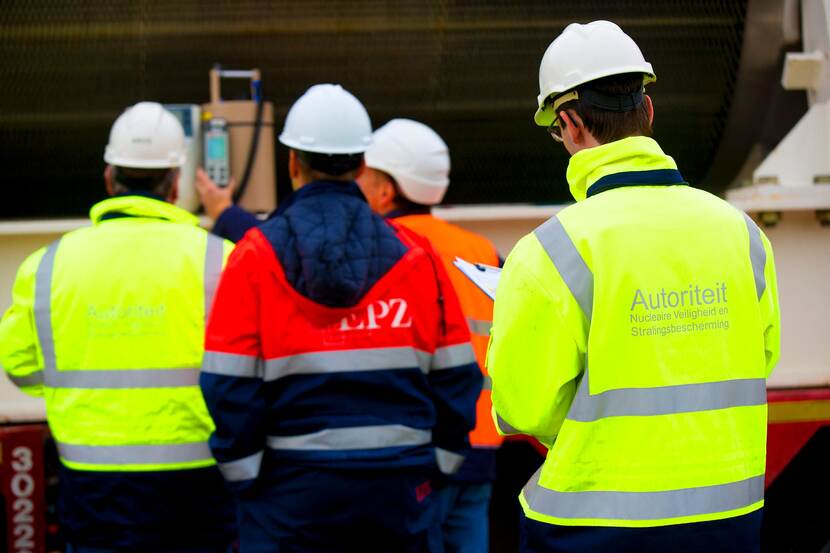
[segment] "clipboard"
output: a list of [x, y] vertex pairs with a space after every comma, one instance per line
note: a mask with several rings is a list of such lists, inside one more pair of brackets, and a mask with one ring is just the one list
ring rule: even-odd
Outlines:
[[492, 300], [495, 300], [496, 291], [501, 272], [500, 268], [478, 263], [472, 263], [462, 259], [459, 256], [452, 263]]

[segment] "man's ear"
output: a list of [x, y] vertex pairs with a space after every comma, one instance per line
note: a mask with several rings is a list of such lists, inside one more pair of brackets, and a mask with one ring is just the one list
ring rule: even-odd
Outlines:
[[560, 113], [560, 117], [565, 124], [563, 130], [563, 135], [567, 133], [572, 144], [579, 145], [585, 141], [585, 135], [586, 131], [582, 119], [574, 112], [562, 111]]
[[168, 195], [167, 201], [172, 204], [175, 204], [179, 196], [180, 170], [176, 169], [176, 173], [173, 179], [172, 185]]
[[300, 170], [299, 161], [296, 153], [292, 148], [289, 152], [288, 165], [289, 171], [289, 175], [293, 180], [299, 177]]
[[384, 209], [384, 213], [395, 209], [397, 204], [397, 197], [398, 193], [395, 185], [389, 176], [384, 176], [379, 179], [379, 192], [378, 197], [380, 206]]
[[366, 167], [365, 159], [363, 159], [360, 165], [357, 169], [353, 180], [355, 180], [365, 173]]
[[103, 174], [104, 182], [106, 191], [109, 196], [114, 196], [113, 177], [113, 166], [108, 164], [105, 168]]
[[654, 108], [652, 100], [649, 95], [644, 95], [644, 100], [648, 113], [649, 119], [649, 123], [653, 126], [654, 114]]

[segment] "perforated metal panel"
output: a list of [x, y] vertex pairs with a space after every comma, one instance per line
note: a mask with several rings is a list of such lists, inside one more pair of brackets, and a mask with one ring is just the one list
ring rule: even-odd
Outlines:
[[[207, 71], [216, 61], [233, 68], [260, 67], [263, 73], [265, 95], [275, 103], [278, 129], [290, 103], [312, 83], [340, 82], [364, 101], [376, 126], [394, 117], [413, 117], [434, 126], [450, 145], [453, 162], [452, 185], [446, 200], [451, 203], [556, 202], [567, 200], [564, 150], [533, 124], [538, 64], [547, 45], [570, 22], [605, 18], [615, 20], [636, 39], [658, 74], [659, 81], [649, 89], [656, 104], [656, 139], [675, 157], [688, 180], [699, 183], [714, 155], [729, 110], [740, 54], [746, 2], [648, 0], [517, 2], [417, 2], [408, 0], [267, 2], [261, 1], [109, 1], [4, 0], [0, 13], [0, 150], [6, 184], [26, 183], [20, 201], [0, 205], [0, 218], [83, 214], [92, 202], [103, 197], [102, 154], [111, 120], [127, 105], [146, 98], [166, 102], [204, 102], [208, 94]], [[278, 148], [278, 179], [285, 188], [283, 151]]]

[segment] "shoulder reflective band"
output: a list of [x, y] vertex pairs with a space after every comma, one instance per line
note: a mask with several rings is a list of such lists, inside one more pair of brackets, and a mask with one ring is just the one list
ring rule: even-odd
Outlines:
[[404, 346], [405, 347], [374, 348], [312, 352], [266, 360], [265, 365], [265, 381], [272, 381], [293, 374], [317, 374], [401, 369], [416, 368], [425, 373], [429, 370], [431, 355], [415, 348]]
[[592, 396], [589, 392], [589, 373], [587, 367], [567, 416], [568, 420], [580, 422], [593, 422], [607, 417], [628, 416], [651, 416], [695, 412], [745, 406], [765, 405], [766, 401], [766, 379], [746, 379], [646, 388], [635, 388], [613, 389]]
[[309, 434], [293, 436], [268, 436], [267, 443], [269, 448], [279, 450], [333, 451], [341, 450], [377, 449], [391, 447], [419, 446], [431, 443], [432, 436], [430, 430], [424, 430], [398, 425], [331, 428]]
[[8, 373], [7, 374], [10, 380], [17, 386], [21, 388], [35, 386], [44, 384], [44, 378], [43, 371], [39, 370], [24, 376], [21, 376]]
[[206, 461], [213, 461], [207, 442], [143, 445], [82, 445], [57, 442], [57, 446], [60, 457], [69, 462], [89, 464], [116, 465], [142, 465], [174, 463], [186, 463]]
[[205, 321], [207, 321], [210, 311], [223, 266], [224, 252], [224, 243], [222, 239], [212, 234], [207, 234], [204, 271], [204, 305]]
[[202, 372], [225, 376], [248, 378], [263, 378], [263, 361], [260, 357], [239, 354], [222, 352], [206, 351], [204, 354], [202, 366]]
[[254, 479], [258, 476], [264, 452], [261, 451], [249, 456], [233, 461], [222, 463], [217, 463], [218, 468], [226, 481], [232, 482], [236, 482]]
[[535, 229], [534, 233], [546, 252], [590, 323], [592, 314], [593, 296], [593, 275], [568, 234], [557, 217], [553, 217]]
[[542, 468], [538, 470], [522, 491], [523, 497], [532, 511], [548, 516], [567, 519], [644, 520], [669, 519], [729, 511], [750, 506], [763, 500], [764, 486], [764, 474], [734, 483], [666, 491], [638, 492], [601, 491], [560, 492], [540, 486], [538, 482]]
[[459, 454], [448, 450], [436, 447], [435, 450], [436, 462], [440, 471], [444, 474], [448, 474], [449, 475], [457, 473], [465, 459], [464, 455]]
[[467, 318], [467, 322], [471, 332], [473, 334], [486, 337], [489, 337], [491, 331], [492, 323], [491, 321], [479, 320], [471, 318]]
[[464, 343], [437, 348], [433, 356], [431, 367], [434, 370], [450, 369], [477, 362], [471, 345], [468, 341]]
[[[51, 307], [52, 280], [54, 272], [55, 258], [60, 240], [51, 243], [40, 262], [36, 273], [34, 310], [35, 324], [44, 362], [43, 376], [45, 385], [52, 388], [111, 389], [181, 387], [198, 385], [199, 367], [166, 367], [129, 369], [123, 368], [74, 370], [70, 369], [58, 370], [54, 344]], [[212, 253], [209, 240], [205, 258], [215, 257]], [[218, 253], [219, 270], [221, 271], [222, 249]], [[213, 238], [222, 246], [221, 240]]]
[[750, 256], [756, 288], [757, 296], [760, 301], [766, 286], [765, 281], [766, 252], [763, 243], [760, 230], [751, 218], [744, 212], [745, 221], [749, 235], [750, 252]]
[[482, 390], [492, 391], [492, 380], [490, 376], [488, 375], [484, 375], [483, 383], [482, 386]]

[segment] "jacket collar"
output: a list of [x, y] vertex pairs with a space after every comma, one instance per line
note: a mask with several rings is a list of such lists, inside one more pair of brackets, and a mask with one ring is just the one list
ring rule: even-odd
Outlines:
[[628, 138], [580, 151], [571, 157], [567, 171], [567, 178], [571, 193], [576, 201], [581, 201], [599, 192], [621, 186], [686, 184], [673, 158], [665, 154], [656, 141], [648, 137], [637, 136]]
[[95, 225], [113, 217], [113, 215], [132, 217], [161, 219], [176, 223], [187, 224], [196, 226], [200, 223], [198, 217], [168, 202], [142, 195], [126, 195], [112, 197], [97, 203], [90, 209], [90, 218]]
[[296, 190], [279, 203], [277, 208], [268, 218], [283, 214], [290, 207], [294, 204], [305, 199], [322, 194], [340, 194], [348, 196], [358, 197], [365, 202], [366, 200], [364, 196], [355, 182], [331, 181], [322, 180], [309, 183]]
[[396, 209], [391, 211], [383, 216], [388, 219], [393, 219], [401, 217], [417, 215], [431, 215], [431, 207], [426, 205], [421, 206], [413, 207], [402, 209]]

